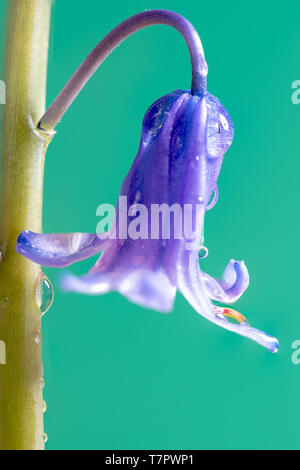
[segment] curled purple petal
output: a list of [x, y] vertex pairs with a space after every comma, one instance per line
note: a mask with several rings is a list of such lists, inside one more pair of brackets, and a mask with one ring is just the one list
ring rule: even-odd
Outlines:
[[205, 279], [201, 272], [196, 254], [194, 253], [189, 255], [183, 254], [182, 268], [179, 274], [178, 286], [182, 293], [197, 312], [212, 322], [228, 330], [250, 339], [265, 347], [274, 353], [277, 352], [279, 345], [278, 340], [264, 332], [251, 327], [244, 318], [240, 323], [234, 323], [228, 320], [226, 316], [228, 309], [220, 307], [214, 307], [209, 300], [207, 289], [205, 285]]
[[249, 284], [249, 276], [248, 271], [244, 262], [231, 259], [225, 269], [222, 281], [216, 280], [209, 275], [203, 272], [203, 275], [208, 293], [209, 297], [214, 300], [225, 303], [233, 303], [240, 297], [247, 288]]
[[58, 234], [41, 234], [28, 231], [23, 231], [19, 236], [17, 242], [16, 251], [39, 265], [55, 267], [63, 267], [68, 266], [76, 262], [87, 258], [99, 252], [105, 245], [105, 241], [98, 238], [96, 234], [82, 233]]

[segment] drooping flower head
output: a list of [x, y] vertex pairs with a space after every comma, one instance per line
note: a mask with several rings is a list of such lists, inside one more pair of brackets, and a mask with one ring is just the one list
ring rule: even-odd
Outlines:
[[224, 155], [233, 140], [233, 126], [231, 118], [218, 99], [207, 92], [205, 81], [197, 92], [178, 90], [159, 99], [148, 110], [143, 121], [141, 141], [136, 158], [122, 185], [113, 225], [108, 233], [88, 234], [81, 233], [67, 234], [39, 234], [24, 230], [18, 238], [17, 251], [42, 266], [64, 267], [100, 252], [100, 257], [88, 274], [79, 278], [69, 273], [63, 277], [63, 286], [67, 290], [90, 294], [100, 294], [113, 290], [118, 291], [132, 301], [142, 306], [164, 312], [171, 312], [177, 289], [183, 294], [197, 312], [218, 325], [252, 339], [274, 352], [278, 349], [278, 341], [269, 335], [249, 326], [244, 316], [232, 309], [213, 305], [212, 300], [228, 304], [236, 301], [249, 285], [248, 270], [242, 261], [229, 260], [222, 280], [217, 280], [202, 271], [199, 264], [199, 252], [202, 246], [205, 213], [217, 202], [217, 182]]

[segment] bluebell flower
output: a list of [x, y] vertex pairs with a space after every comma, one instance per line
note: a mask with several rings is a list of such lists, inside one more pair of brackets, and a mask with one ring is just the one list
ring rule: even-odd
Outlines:
[[[89, 273], [81, 277], [67, 273], [63, 279], [63, 285], [66, 290], [89, 294], [101, 294], [112, 290], [120, 292], [131, 301], [144, 307], [164, 312], [171, 312], [177, 289], [181, 292], [197, 312], [215, 324], [249, 338], [275, 352], [278, 348], [278, 341], [267, 334], [249, 326], [244, 316], [232, 309], [213, 305], [212, 300], [228, 304], [237, 300], [249, 285], [249, 278], [247, 269], [243, 261], [229, 260], [222, 280], [214, 279], [200, 269], [199, 255], [203, 242], [204, 213], [215, 204], [217, 197], [217, 182], [224, 155], [233, 140], [233, 123], [228, 113], [218, 99], [205, 90], [195, 96], [188, 91], [179, 90], [165, 96], [154, 103], [147, 112], [143, 121], [141, 141], [136, 158], [122, 185], [120, 195], [127, 198], [128, 206], [135, 208], [137, 214], [143, 206], [150, 215], [147, 227], [135, 237], [127, 236], [133, 215], [120, 213], [120, 197], [113, 225], [108, 233], [102, 234], [75, 233], [71, 234], [39, 234], [24, 230], [18, 238], [17, 251], [37, 264], [54, 267], [65, 267], [101, 252], [100, 257]], [[185, 234], [182, 218], [171, 217], [171, 213], [167, 214], [172, 220], [168, 236], [164, 238], [161, 228], [153, 238], [153, 206], [169, 208], [178, 207], [183, 215], [186, 207], [190, 208], [190, 219], [193, 229], [191, 233]]]

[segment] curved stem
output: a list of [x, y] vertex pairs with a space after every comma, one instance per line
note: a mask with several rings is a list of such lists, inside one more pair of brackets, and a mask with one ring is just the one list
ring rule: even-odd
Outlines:
[[197, 95], [203, 94], [206, 90], [206, 84], [207, 66], [201, 41], [197, 32], [190, 22], [180, 15], [171, 11], [163, 10], [149, 10], [131, 17], [123, 22], [111, 31], [92, 51], [76, 71], [41, 119], [39, 125], [40, 128], [47, 131], [53, 130], [84, 86], [98, 68], [114, 49], [128, 37], [140, 29], [156, 24], [165, 24], [171, 26], [181, 33], [187, 44], [190, 53], [192, 69], [192, 78], [191, 93]]

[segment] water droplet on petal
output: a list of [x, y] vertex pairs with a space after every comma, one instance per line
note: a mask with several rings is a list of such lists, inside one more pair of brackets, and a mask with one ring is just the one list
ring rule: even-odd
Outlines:
[[239, 312], [231, 308], [227, 308], [216, 306], [214, 306], [214, 310], [216, 315], [219, 319], [223, 317], [224, 319], [233, 323], [237, 323], [242, 326], [248, 326], [248, 323], [245, 317]]
[[214, 207], [217, 202], [218, 198], [218, 189], [217, 185], [216, 185], [212, 192], [212, 196], [210, 201], [208, 205], [207, 206], [206, 210], [210, 210]]
[[229, 128], [229, 125], [227, 120], [224, 115], [223, 116], [220, 112], [219, 114], [220, 120], [223, 128], [226, 130], [230, 129]]
[[43, 439], [44, 445], [48, 440], [48, 435], [45, 433], [43, 433]]
[[41, 340], [41, 331], [40, 329], [36, 329], [34, 332], [34, 342], [37, 344], [39, 344]]
[[45, 401], [46, 400], [42, 400], [42, 409], [43, 413], [45, 413], [47, 409], [47, 405]]
[[201, 258], [202, 259], [207, 257], [208, 255], [208, 251], [207, 247], [203, 246], [201, 246], [200, 249], [199, 254], [199, 258]]
[[41, 316], [42, 316], [48, 311], [52, 304], [53, 303], [54, 293], [52, 285], [50, 281], [47, 277], [43, 272], [41, 272], [38, 277], [37, 281], [36, 294], [36, 300], [41, 312]]
[[40, 381], [40, 383], [42, 390], [45, 386], [45, 381], [41, 376]]

